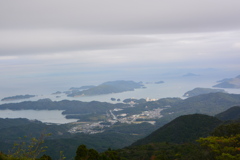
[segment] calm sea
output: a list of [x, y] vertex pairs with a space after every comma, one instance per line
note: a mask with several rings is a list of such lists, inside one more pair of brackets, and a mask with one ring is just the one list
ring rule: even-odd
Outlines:
[[[111, 101], [111, 97], [122, 100], [120, 102], [127, 98], [138, 98], [136, 99], [145, 98], [158, 99], [162, 98], [171, 97], [176, 97], [185, 98], [182, 97], [184, 93], [197, 87], [210, 88], [217, 83], [215, 80], [205, 80], [198, 77], [194, 77], [187, 80], [183, 78], [181, 79], [169, 80], [164, 83], [160, 84], [154, 84], [154, 82], [146, 84], [143, 84], [147, 87], [143, 89], [136, 89], [135, 91], [131, 91], [120, 93], [102, 95], [94, 96], [72, 97], [67, 97], [64, 93], [57, 95], [51, 94], [59, 90], [54, 90], [50, 93], [40, 94], [33, 98], [27, 99], [29, 101], [34, 101], [45, 98], [49, 98], [54, 101], [60, 101], [65, 99], [72, 100], [76, 100], [88, 102], [93, 101], [99, 101], [103, 102], [118, 103], [115, 101]], [[39, 120], [43, 122], [58, 123], [66, 123], [75, 121], [77, 120], [72, 120], [66, 119], [64, 115], [61, 114], [62, 111], [54, 110], [55, 111], [49, 110], [22, 110], [18, 111], [4, 110], [0, 110], [0, 118], [22, 118], [35, 119]], [[224, 89], [229, 93], [240, 94], [240, 89]], [[22, 101], [0, 102], [1, 104], [6, 103], [17, 103]]]
[[13, 110], [15, 111], [11, 110], [6, 109], [8, 110], [0, 110], [0, 117], [3, 118], [26, 118], [32, 120], [36, 120], [34, 119], [41, 121], [45, 123], [52, 123], [63, 124], [71, 122], [74, 122], [78, 120], [74, 119], [66, 119], [64, 115], [60, 114], [63, 112], [60, 110]]

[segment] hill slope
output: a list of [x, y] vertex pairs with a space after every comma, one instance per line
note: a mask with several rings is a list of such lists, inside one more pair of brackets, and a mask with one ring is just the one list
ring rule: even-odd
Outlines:
[[216, 115], [215, 117], [216, 117], [221, 120], [225, 121], [230, 120], [236, 120], [240, 119], [240, 106], [235, 106], [233, 107], [232, 107], [229, 109], [223, 112]]
[[213, 93], [220, 92], [226, 92], [222, 89], [218, 89], [204, 88], [194, 88], [194, 89], [187, 92], [182, 96], [186, 97], [190, 97], [197, 96], [203, 94]]
[[198, 113], [211, 115], [215, 115], [228, 109], [232, 106], [240, 106], [240, 95], [238, 94], [217, 93], [216, 93], [208, 93], [210, 94], [205, 94], [192, 97], [186, 99], [176, 104], [172, 105], [173, 106], [166, 109], [161, 112], [164, 115], [168, 115], [170, 114], [176, 117], [180, 116], [181, 115], [191, 114]]
[[189, 115], [181, 116], [175, 119], [169, 123], [160, 128], [145, 138], [142, 139], [132, 144], [135, 145], [141, 145], [150, 143], [167, 142], [179, 143], [192, 142], [199, 138], [200, 137], [204, 137], [208, 136], [209, 132], [211, 131], [217, 126], [223, 122], [214, 117], [206, 115], [196, 114], [192, 114], [194, 115]]

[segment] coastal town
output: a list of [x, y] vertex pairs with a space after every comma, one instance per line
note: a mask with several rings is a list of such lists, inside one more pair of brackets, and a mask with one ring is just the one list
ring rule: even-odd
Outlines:
[[[151, 124], [154, 125], [155, 123], [154, 119], [157, 119], [162, 117], [161, 112], [164, 109], [162, 108], [156, 108], [152, 110], [143, 111], [143, 112], [139, 114], [135, 114], [131, 115], [127, 113], [120, 113], [118, 112], [124, 110], [120, 108], [115, 108], [115, 109], [107, 111], [105, 115], [106, 116], [106, 120], [105, 121], [85, 122], [74, 122], [72, 123], [74, 127], [73, 127], [68, 131], [71, 133], [77, 133], [94, 134], [104, 132], [104, 130], [108, 127], [110, 127], [116, 123], [137, 124], [146, 122]], [[135, 107], [134, 103], [132, 102], [130, 102], [131, 106], [130, 104], [129, 107]], [[145, 99], [149, 101], [152, 99]], [[145, 106], [145, 108], [148, 108], [148, 106]]]

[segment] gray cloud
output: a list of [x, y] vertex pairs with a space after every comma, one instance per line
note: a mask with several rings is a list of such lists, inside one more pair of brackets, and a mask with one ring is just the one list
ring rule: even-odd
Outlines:
[[143, 72], [150, 72], [162, 70], [184, 68], [234, 68], [239, 71], [240, 66], [239, 62], [240, 56], [240, 23], [239, 19], [240, 11], [240, 0], [219, 0], [215, 1], [203, 0], [153, 0], [149, 1], [145, 0], [123, 0], [119, 1], [107, 0], [67, 0], [43, 0], [39, 1], [27, 0], [16, 1], [12, 0], [0, 1], [0, 68], [1, 78], [2, 85], [14, 86], [18, 81], [24, 83], [26, 80], [42, 82], [41, 76], [47, 84], [51, 76], [53, 82], [58, 81], [60, 76], [64, 80], [68, 75], [69, 84], [75, 78], [85, 79], [88, 83], [89, 76], [95, 80], [101, 73], [105, 73], [102, 77], [107, 78], [108, 73], [120, 74], [128, 72], [130, 74], [137, 73], [141, 76]]
[[129, 1], [125, 0], [119, 1], [104, 0], [98, 1], [91, 0], [87, 1], [82, 0], [78, 1], [74, 0], [64, 1], [65, 0], [37, 1], [26, 0], [16, 1], [9, 0], [0, 2], [0, 18], [1, 28], [20, 28], [24, 29], [35, 28], [61, 28], [86, 30], [102, 32], [135, 33], [166, 33], [187, 32], [210, 31], [234, 29], [240, 29], [240, 23], [239, 19], [240, 11], [240, 1], [236, 0], [229, 1], [225, 0], [212, 1], [206, 0], [199, 1], [195, 0], [176, 0], [166, 1], [152, 0], [151, 2], [144, 0], [137, 0]]
[[30, 30], [26, 31], [16, 30], [5, 30], [0, 32], [1, 37], [0, 40], [0, 56], [7, 55], [21, 55], [32, 54], [41, 53], [39, 54], [46, 53], [51, 53], [71, 51], [90, 50], [105, 49], [120, 48], [124, 47], [127, 48], [131, 46], [148, 43], [153, 43], [157, 41], [156, 39], [143, 36], [131, 35], [113, 35], [91, 34], [84, 34], [80, 32], [76, 31], [56, 30]]

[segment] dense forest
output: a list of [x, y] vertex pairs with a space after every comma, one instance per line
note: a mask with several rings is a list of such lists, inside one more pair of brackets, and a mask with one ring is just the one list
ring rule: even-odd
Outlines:
[[[176, 159], [183, 160], [200, 160], [204, 159], [219, 160], [227, 159], [236, 160], [240, 158], [240, 117], [226, 121], [222, 121], [216, 118], [218, 115], [214, 117], [205, 115], [194, 114], [179, 117], [155, 131], [145, 138], [138, 141], [131, 146], [116, 150], [109, 148], [102, 152], [98, 152], [97, 150], [90, 148], [83, 144], [79, 144], [77, 148], [70, 148], [74, 151], [70, 159], [81, 160], [128, 160], [126, 159], [137, 160], [141, 159], [146, 160], [172, 160]], [[37, 139], [32, 137], [28, 144], [24, 141], [18, 141], [10, 153], [8, 154], [0, 153], [0, 159], [5, 160], [26, 160], [37, 159], [41, 160], [62, 159], [66, 158], [63, 152], [59, 152], [59, 157], [52, 158], [51, 155], [46, 154], [47, 146], [49, 144], [44, 142], [44, 137], [49, 136], [46, 134], [42, 135]], [[231, 108], [224, 113], [227, 117], [235, 112], [238, 107], [234, 107], [234, 110]], [[25, 119], [20, 119], [18, 123], [23, 123]], [[59, 147], [57, 143], [54, 143], [55, 147]], [[223, 118], [222, 113], [220, 113], [221, 117]], [[11, 119], [8, 123], [11, 124]]]

